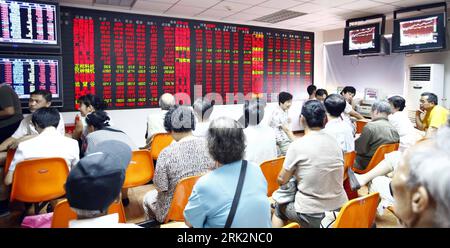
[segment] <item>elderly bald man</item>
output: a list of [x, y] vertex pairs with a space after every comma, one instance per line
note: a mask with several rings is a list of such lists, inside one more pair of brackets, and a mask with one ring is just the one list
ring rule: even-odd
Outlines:
[[160, 97], [159, 102], [160, 110], [154, 110], [148, 115], [147, 120], [147, 130], [145, 138], [146, 138], [146, 142], [147, 146], [149, 145], [153, 137], [156, 133], [164, 133], [166, 132], [164, 128], [164, 118], [166, 114], [171, 107], [175, 106], [175, 98], [172, 94], [168, 93], [165, 93]]

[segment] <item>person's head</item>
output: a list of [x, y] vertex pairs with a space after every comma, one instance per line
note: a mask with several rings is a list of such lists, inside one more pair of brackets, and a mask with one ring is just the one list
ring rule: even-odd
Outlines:
[[345, 99], [342, 95], [336, 94], [332, 94], [328, 96], [327, 96], [324, 101], [324, 105], [328, 114], [332, 116], [333, 117], [340, 117], [340, 116], [345, 109], [346, 105], [346, 103]]
[[167, 132], [170, 133], [175, 140], [178, 141], [186, 135], [191, 134], [192, 130], [195, 130], [195, 117], [193, 111], [190, 107], [186, 106], [179, 106], [177, 105], [172, 108], [166, 113], [164, 121], [164, 127]]
[[372, 120], [378, 118], [387, 118], [388, 116], [391, 112], [391, 107], [389, 103], [387, 101], [383, 100], [381, 101], [375, 101], [372, 106], [371, 115]]
[[428, 92], [425, 92], [421, 94], [420, 103], [420, 108], [423, 110], [427, 110], [427, 111], [431, 110], [434, 106], [438, 104], [438, 98], [436, 94]]
[[131, 159], [132, 152], [130, 147], [126, 144], [122, 142], [114, 140], [108, 140], [98, 144], [93, 148], [91, 153], [82, 158], [71, 170], [65, 184], [66, 196], [70, 207], [78, 214], [78, 218], [91, 218], [100, 216], [106, 214], [109, 206], [119, 197], [125, 178], [126, 170]]
[[257, 98], [256, 99], [252, 99], [244, 108], [244, 112], [245, 122], [244, 126], [245, 128], [249, 126], [250, 125], [258, 125], [262, 120], [264, 116], [264, 113], [266, 104], [265, 100]]
[[310, 98], [314, 98], [315, 96], [316, 91], [317, 87], [314, 85], [309, 85], [307, 88], [307, 92]]
[[351, 102], [353, 98], [356, 94], [356, 89], [354, 87], [350, 86], [345, 86], [341, 92], [341, 95], [343, 95], [347, 102]]
[[221, 117], [212, 121], [209, 127], [208, 132], [207, 140], [209, 153], [213, 159], [222, 165], [231, 163], [242, 159], [244, 155], [245, 147], [245, 136], [243, 131], [243, 127], [237, 121], [227, 117]]
[[288, 110], [291, 106], [292, 105], [292, 101], [293, 97], [292, 94], [291, 94], [287, 92], [280, 92], [278, 96], [278, 99], [279, 105], [284, 111]]
[[159, 105], [162, 110], [168, 110], [173, 107], [174, 107], [176, 103], [175, 104], [175, 99], [173, 95], [169, 93], [165, 93], [163, 94], [162, 94], [159, 100]]
[[40, 133], [45, 129], [49, 127], [52, 127], [57, 128], [58, 125], [60, 120], [60, 115], [59, 111], [55, 108], [49, 107], [44, 107], [37, 109], [32, 115], [32, 122], [37, 132]]
[[213, 110], [214, 104], [215, 103], [206, 99], [205, 99], [200, 98], [194, 101], [193, 108], [195, 113], [199, 121], [208, 121], [211, 114]]
[[316, 92], [316, 99], [322, 102], [323, 102], [326, 97], [328, 96], [328, 92], [324, 89], [317, 89]]
[[98, 110], [91, 113], [86, 116], [86, 122], [88, 126], [88, 131], [89, 133], [97, 130], [100, 130], [111, 125], [109, 123], [110, 119], [108, 115], [105, 111], [101, 110]]
[[96, 96], [91, 94], [81, 96], [78, 100], [80, 105], [79, 109], [81, 116], [86, 117], [88, 114], [98, 110], [105, 110], [107, 105], [103, 100]]
[[403, 97], [399, 96], [393, 96], [389, 98], [388, 97], [388, 101], [391, 107], [391, 112], [394, 113], [398, 111], [403, 111], [403, 110], [405, 107], [405, 99]]
[[396, 214], [404, 226], [411, 227], [450, 227], [450, 155], [448, 151], [450, 143], [449, 142], [450, 137], [448, 135], [445, 141], [446, 145], [442, 146], [436, 141], [431, 139], [420, 142], [406, 151], [403, 159], [395, 173], [391, 184], [393, 196], [395, 200], [394, 206]]
[[52, 99], [52, 93], [46, 90], [36, 90], [30, 93], [30, 95], [29, 104], [28, 102], [30, 112], [32, 113], [36, 111], [38, 109], [45, 107], [50, 107]]
[[326, 113], [325, 108], [321, 102], [317, 100], [308, 100], [303, 104], [301, 112], [301, 117], [300, 119], [302, 123], [302, 125], [309, 129], [321, 129], [324, 127], [325, 123]]

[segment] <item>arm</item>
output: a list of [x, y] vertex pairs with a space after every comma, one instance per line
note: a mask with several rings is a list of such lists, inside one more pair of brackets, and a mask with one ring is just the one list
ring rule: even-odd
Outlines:
[[295, 137], [292, 131], [288, 128], [286, 124], [281, 126], [282, 129], [287, 135], [291, 141], [295, 140]]
[[0, 152], [7, 151], [8, 147], [15, 142], [16, 142], [16, 139], [12, 137], [11, 137], [7, 139], [2, 143], [0, 145]]
[[284, 168], [283, 167], [279, 174], [277, 179], [277, 183], [280, 185], [286, 184], [293, 175], [293, 171], [289, 171]]
[[365, 119], [362, 115], [354, 110], [351, 110], [349, 113], [350, 116], [354, 117], [359, 120], [361, 120]]
[[72, 135], [72, 138], [78, 140], [80, 139], [83, 131], [83, 124], [81, 120], [77, 120], [75, 124], [75, 128]]
[[417, 129], [422, 130], [420, 131], [424, 131], [424, 125], [423, 121], [420, 116], [423, 112], [421, 110], [417, 110], [416, 113], [415, 117]]
[[13, 171], [8, 171], [6, 177], [5, 175], [4, 183], [7, 187], [8, 186], [12, 184], [13, 175]]
[[14, 142], [10, 144], [8, 148], [11, 149], [17, 149], [17, 148], [20, 143], [33, 138], [39, 136], [37, 135], [28, 135], [24, 136], [18, 139], [14, 139]]

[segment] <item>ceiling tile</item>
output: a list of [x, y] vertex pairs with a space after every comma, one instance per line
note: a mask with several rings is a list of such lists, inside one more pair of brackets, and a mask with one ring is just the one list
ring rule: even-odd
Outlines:
[[180, 0], [175, 4], [178, 5], [189, 6], [193, 7], [197, 7], [205, 9], [209, 8], [215, 5], [221, 1], [219, 0]]
[[64, 0], [60, 2], [63, 3], [73, 3], [77, 4], [92, 5], [94, 0]]
[[391, 3], [392, 5], [402, 7], [408, 7], [420, 5], [433, 3], [442, 2], [442, 0], [425, 0], [427, 1], [421, 0], [402, 0], [400, 1], [399, 1]]
[[233, 14], [234, 13], [230, 13], [218, 10], [209, 9], [197, 15], [196, 17], [201, 17], [217, 19], [223, 18], [229, 16]]
[[379, 6], [383, 6], [385, 4], [370, 1], [364, 0], [357, 0], [359, 1], [348, 3], [340, 6], [338, 7], [342, 9], [359, 10], [365, 10], [365, 9]]
[[212, 7], [213, 10], [215, 10], [227, 12], [233, 12], [229, 14], [241, 11], [247, 9], [251, 7], [251, 5], [244, 4], [227, 1], [223, 1], [218, 4]]
[[240, 21], [248, 21], [256, 19], [257, 18], [261, 16], [257, 15], [256, 15], [244, 13], [241, 12], [224, 18], [221, 20]]
[[321, 5], [315, 4], [313, 2], [311, 3], [306, 3], [290, 8], [289, 9], [289, 10], [301, 12], [306, 13], [311, 13], [319, 11], [327, 7], [325, 7]]
[[238, 3], [252, 5], [260, 4], [261, 3], [266, 1], [268, 0], [229, 0], [227, 1]]
[[398, 2], [400, 0], [374, 0], [372, 1], [383, 3], [389, 3], [389, 4], [394, 2]]
[[272, 8], [279, 9], [286, 9], [291, 8], [298, 5], [302, 4], [302, 2], [295, 1], [291, 0], [282, 0], [284, 1], [276, 0], [269, 0], [269, 1], [259, 4], [259, 6]]
[[335, 7], [352, 2], [355, 2], [355, 0], [313, 0], [312, 2], [315, 4], [321, 5], [327, 7], [327, 8], [331, 7]]
[[165, 14], [171, 15], [170, 14], [189, 16], [193, 16], [200, 13], [201, 12], [205, 9], [196, 7], [179, 5], [177, 4], [166, 11]]
[[135, 10], [147, 10], [153, 12], [163, 12], [170, 8], [173, 5], [170, 3], [150, 2], [144, 1], [137, 1], [133, 7], [132, 9]]

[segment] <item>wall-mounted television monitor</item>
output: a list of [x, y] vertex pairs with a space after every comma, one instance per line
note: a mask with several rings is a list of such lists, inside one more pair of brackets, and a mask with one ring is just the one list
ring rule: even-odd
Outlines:
[[404, 52], [422, 52], [443, 49], [446, 47], [446, 22], [444, 13], [415, 17], [400, 19], [394, 19], [394, 26], [392, 51], [397, 53]]
[[380, 23], [374, 23], [370, 24], [358, 26], [354, 26], [346, 27], [344, 32], [343, 49], [343, 54], [346, 55], [372, 54], [380, 53], [381, 47], [381, 42]]
[[61, 53], [61, 48], [60, 39], [59, 6], [58, 2], [30, 1], [0, 0], [0, 51], [7, 53], [15, 52], [26, 53]]
[[28, 101], [30, 97], [30, 93], [38, 89], [44, 89], [50, 91], [52, 94], [52, 106], [58, 107], [62, 107], [63, 102], [62, 79], [62, 60], [60, 56], [51, 56], [29, 55], [24, 56], [20, 55], [0, 55], [0, 83], [5, 83], [11, 86], [18, 95], [23, 107], [28, 107]]

